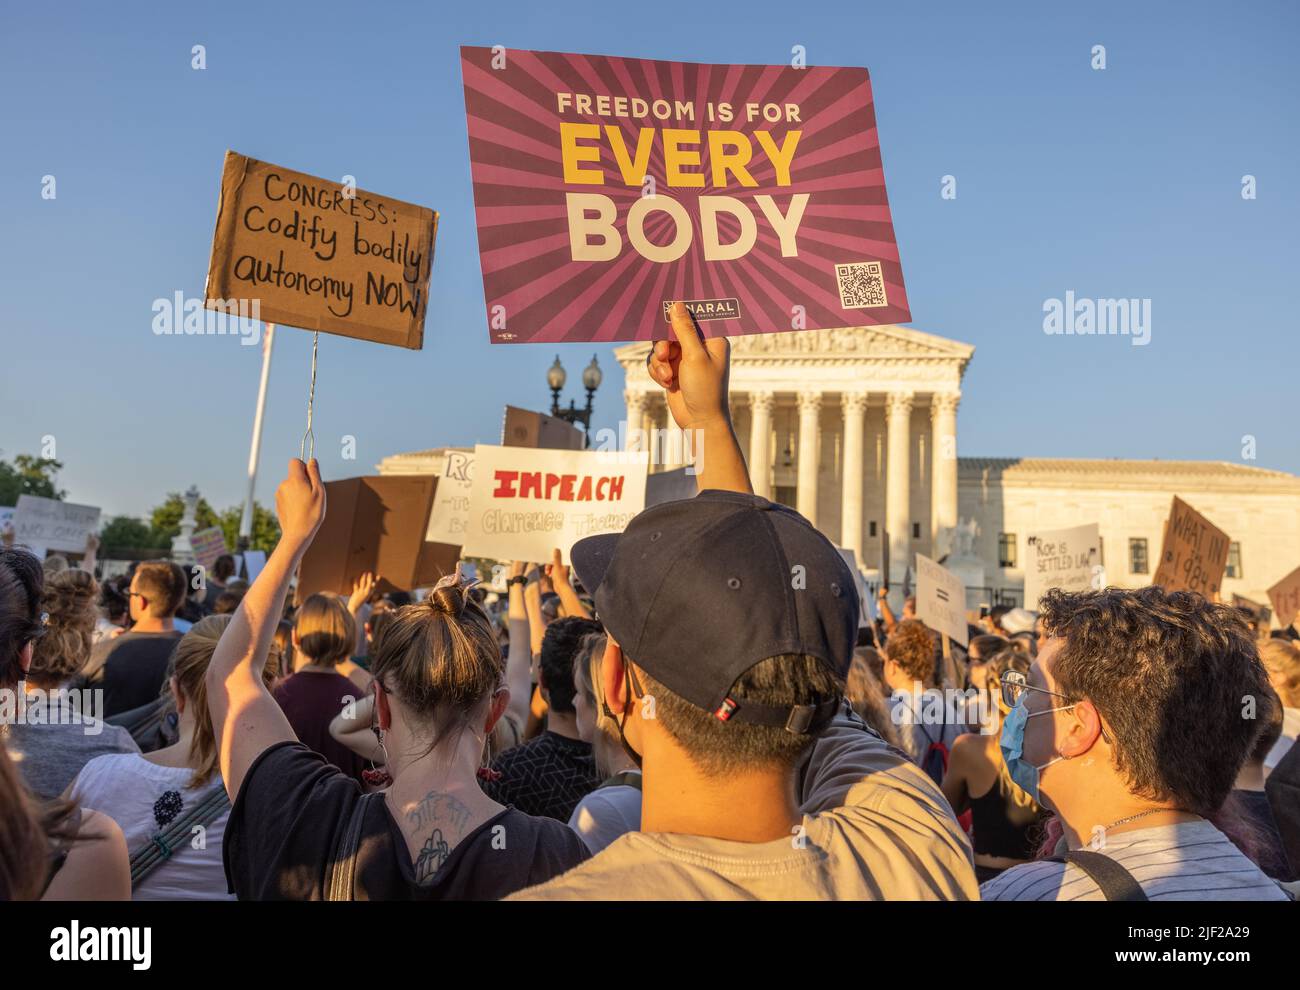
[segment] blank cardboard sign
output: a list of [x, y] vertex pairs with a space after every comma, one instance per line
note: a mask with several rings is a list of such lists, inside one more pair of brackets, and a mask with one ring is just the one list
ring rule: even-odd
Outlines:
[[585, 446], [584, 434], [570, 423], [556, 417], [507, 405], [505, 411], [502, 433], [502, 446], [573, 450], [582, 450]]
[[431, 585], [455, 567], [459, 548], [424, 541], [437, 482], [433, 476], [369, 476], [326, 482], [327, 516], [301, 563], [296, 599], [300, 603], [313, 593], [348, 595], [360, 574], [369, 571], [379, 577], [378, 590], [383, 593]]
[[1181, 499], [1174, 495], [1169, 519], [1165, 529], [1160, 561], [1151, 583], [1167, 591], [1193, 591], [1212, 599], [1220, 590], [1229, 552], [1229, 536]]
[[1300, 568], [1296, 568], [1281, 580], [1268, 589], [1268, 595], [1281, 628], [1289, 627], [1300, 612]]
[[263, 321], [414, 349], [421, 349], [438, 214], [428, 209], [226, 151], [205, 298], [207, 308], [249, 315], [252, 301], [258, 301], [255, 315]]

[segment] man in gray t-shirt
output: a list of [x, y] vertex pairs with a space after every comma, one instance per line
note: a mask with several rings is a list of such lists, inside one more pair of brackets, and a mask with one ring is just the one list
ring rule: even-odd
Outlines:
[[28, 702], [23, 719], [15, 724], [0, 726], [0, 738], [33, 793], [42, 799], [57, 798], [70, 785], [87, 762], [98, 756], [113, 753], [138, 753], [139, 749], [128, 731], [122, 727], [110, 725], [86, 715], [79, 721], [69, 721], [69, 711], [49, 704], [47, 698]]

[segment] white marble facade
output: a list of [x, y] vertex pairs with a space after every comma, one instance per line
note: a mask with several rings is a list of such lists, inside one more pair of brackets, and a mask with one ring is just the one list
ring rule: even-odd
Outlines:
[[[902, 578], [915, 552], [931, 554], [949, 544], [959, 509], [956, 419], [962, 377], [974, 347], [897, 325], [743, 336], [732, 339], [731, 395], [733, 417], [757, 493], [794, 506], [839, 545], [853, 550], [865, 568]], [[645, 365], [649, 344], [630, 344], [615, 351], [626, 375], [627, 422], [648, 431], [669, 426], [661, 390], [650, 380]]]
[[[796, 507], [838, 545], [853, 549], [865, 569], [890, 582], [897, 596], [916, 552], [940, 559], [963, 540], [984, 565], [984, 586], [969, 588], [969, 602], [1020, 601], [1029, 533], [1098, 522], [1108, 582], [1124, 587], [1148, 584], [1155, 569], [1172, 496], [1177, 493], [1230, 535], [1236, 546], [1222, 590], [1227, 601], [1234, 593], [1267, 603], [1266, 589], [1300, 564], [1300, 477], [1228, 462], [958, 458], [957, 413], [963, 376], [975, 349], [969, 345], [897, 325], [746, 336], [732, 339], [731, 393], [733, 418], [758, 492]], [[644, 365], [648, 344], [632, 344], [615, 352], [626, 373], [627, 422], [645, 429], [666, 427], [666, 411], [660, 390], [649, 379]]]
[[[732, 413], [757, 492], [796, 507], [839, 546], [852, 548], [870, 577], [888, 578], [898, 598], [916, 552], [941, 559], [960, 543], [984, 564], [984, 585], [967, 589], [969, 605], [1000, 600], [1020, 603], [1027, 538], [1032, 531], [1099, 523], [1108, 583], [1132, 587], [1147, 584], [1155, 569], [1172, 496], [1177, 494], [1226, 532], [1237, 546], [1222, 591], [1267, 603], [1266, 589], [1300, 564], [1300, 477], [1229, 462], [981, 458], [957, 457], [957, 415], [963, 377], [974, 347], [898, 325], [746, 336], [732, 339]], [[649, 378], [644, 364], [649, 345], [637, 342], [616, 349], [625, 373], [626, 430], [669, 429], [662, 392]], [[438, 473], [444, 448], [391, 456], [378, 466], [381, 473]], [[677, 467], [687, 458], [681, 445], [670, 444], [656, 471]], [[1010, 433], [1022, 409], [1007, 409]]]

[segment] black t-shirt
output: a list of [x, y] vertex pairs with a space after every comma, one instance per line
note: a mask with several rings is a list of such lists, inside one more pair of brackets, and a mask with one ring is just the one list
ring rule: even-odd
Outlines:
[[[266, 749], [250, 767], [230, 814], [223, 838], [223, 855], [230, 888], [241, 900], [324, 900], [329, 863], [363, 791], [357, 783], [299, 742], [285, 742]], [[507, 809], [470, 833], [455, 847], [429, 883], [417, 883], [405, 838], [383, 801], [367, 802], [355, 872], [354, 895], [356, 900], [497, 900], [515, 891], [557, 877], [589, 857], [581, 838], [567, 826]]]
[[549, 817], [567, 823], [579, 801], [601, 784], [590, 744], [546, 731], [536, 738], [507, 750], [493, 762], [491, 769], [501, 775], [497, 780], [484, 782], [483, 789], [494, 801], [514, 807], [528, 815]]
[[155, 701], [161, 693], [171, 655], [182, 634], [174, 630], [169, 632], [146, 633], [128, 632], [110, 641], [102, 672], [102, 686], [104, 693], [104, 717], [110, 717]]
[[1237, 802], [1237, 808], [1255, 829], [1258, 848], [1256, 850], [1258, 867], [1270, 878], [1284, 882], [1290, 882], [1298, 878], [1290, 867], [1280, 834], [1266, 792], [1241, 789], [1235, 789], [1232, 793]]

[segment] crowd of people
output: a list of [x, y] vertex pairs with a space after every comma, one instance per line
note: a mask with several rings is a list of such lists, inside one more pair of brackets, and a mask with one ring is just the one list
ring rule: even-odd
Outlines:
[[[882, 588], [876, 621], [863, 621], [856, 577], [834, 546], [794, 510], [754, 495], [727, 409], [728, 342], [701, 339], [680, 303], [672, 311], [673, 340], [656, 342], [648, 364], [678, 425], [704, 437], [698, 496], [647, 508], [621, 533], [589, 537], [545, 562], [512, 562], [501, 593], [450, 576], [430, 590], [381, 592], [378, 577], [364, 574], [348, 599], [319, 593], [292, 604], [295, 575], [328, 510], [317, 462], [292, 461], [276, 496], [282, 537], [251, 585], [224, 556], [201, 581], [176, 562], [143, 561], [124, 578], [98, 583], [90, 570], [0, 547], [0, 688], [11, 700], [0, 734], [0, 899], [680, 899], [1293, 900], [1300, 868], [1300, 633], [1261, 634], [1237, 608], [1158, 587], [1047, 593], [1037, 611], [1001, 606], [971, 616], [967, 645], [950, 644], [920, 621], [910, 598], [896, 617]], [[68, 699], [86, 699], [75, 721], [56, 717]]]

